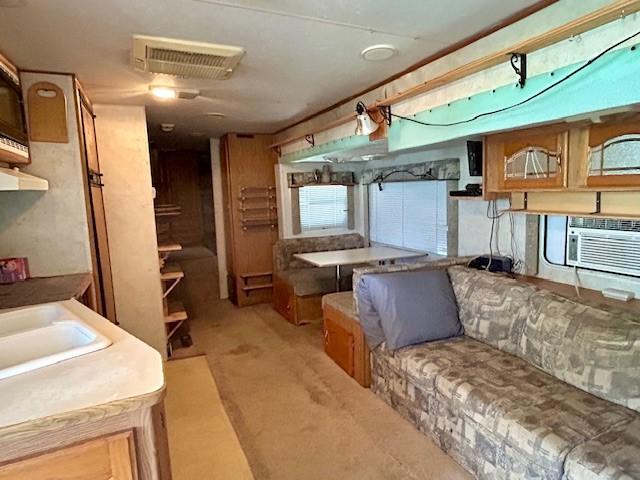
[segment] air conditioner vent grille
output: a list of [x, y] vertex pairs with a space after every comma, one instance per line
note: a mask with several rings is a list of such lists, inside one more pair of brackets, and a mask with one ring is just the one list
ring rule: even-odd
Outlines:
[[244, 49], [237, 47], [154, 37], [141, 36], [135, 35], [133, 43], [133, 64], [135, 68], [148, 72], [171, 75], [188, 78], [202, 78], [223, 80], [229, 78], [245, 53]]
[[640, 233], [640, 220], [611, 219], [603, 218], [571, 217], [569, 223], [570, 227], [600, 230], [607, 230], [633, 232]]
[[223, 56], [206, 54], [159, 48], [147, 47], [147, 59], [166, 63], [181, 64], [200, 67], [231, 68], [234, 64], [234, 60]]

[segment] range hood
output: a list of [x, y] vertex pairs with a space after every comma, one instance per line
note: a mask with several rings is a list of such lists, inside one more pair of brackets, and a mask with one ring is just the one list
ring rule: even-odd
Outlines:
[[44, 179], [21, 172], [17, 167], [9, 168], [0, 167], [0, 191], [8, 191], [41, 190], [48, 190], [48, 181]]

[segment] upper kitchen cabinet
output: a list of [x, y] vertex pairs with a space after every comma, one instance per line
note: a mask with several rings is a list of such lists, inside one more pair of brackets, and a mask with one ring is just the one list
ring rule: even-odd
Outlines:
[[486, 136], [485, 141], [485, 175], [484, 184], [487, 192], [511, 192], [537, 190], [554, 190], [561, 189], [567, 185], [567, 169], [569, 153], [569, 130], [566, 124], [558, 124]]
[[576, 186], [580, 188], [607, 190], [635, 190], [640, 189], [640, 113], [630, 113], [613, 116], [598, 123], [594, 123], [582, 129], [576, 141], [580, 161], [576, 162], [575, 168], [579, 171], [575, 172]]

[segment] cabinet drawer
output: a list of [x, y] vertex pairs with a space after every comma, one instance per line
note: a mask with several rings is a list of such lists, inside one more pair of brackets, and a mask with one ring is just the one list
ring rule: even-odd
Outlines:
[[131, 431], [93, 440], [77, 445], [48, 453], [43, 454], [0, 466], [0, 480], [135, 480], [137, 476], [135, 469], [135, 462], [132, 455], [133, 447], [133, 436]]
[[350, 376], [354, 376], [354, 337], [349, 331], [332, 321], [332, 318], [324, 318], [324, 340], [325, 352]]

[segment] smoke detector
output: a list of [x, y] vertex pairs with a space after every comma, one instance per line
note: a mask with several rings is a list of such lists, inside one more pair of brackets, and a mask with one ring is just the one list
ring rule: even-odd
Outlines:
[[388, 59], [392, 57], [397, 53], [397, 49], [391, 45], [385, 45], [375, 45], [365, 48], [361, 53], [362, 58], [369, 61], [383, 61]]
[[229, 78], [245, 53], [244, 49], [240, 47], [221, 45], [157, 37], [133, 35], [133, 65], [136, 69], [147, 72], [172, 75], [180, 77], [225, 80]]

